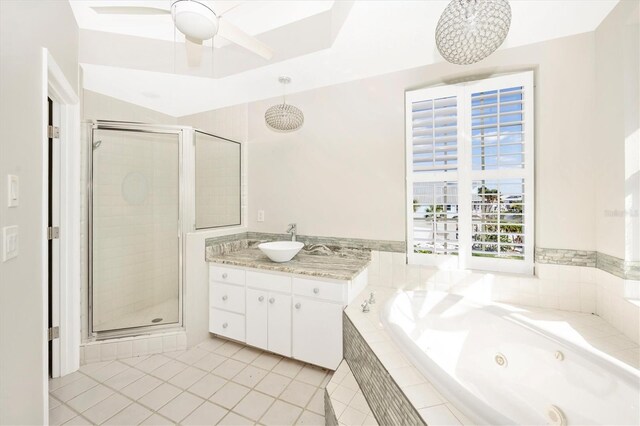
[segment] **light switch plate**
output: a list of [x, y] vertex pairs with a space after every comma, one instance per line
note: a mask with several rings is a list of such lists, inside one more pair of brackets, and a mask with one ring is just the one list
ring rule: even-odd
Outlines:
[[3, 227], [2, 232], [3, 249], [2, 250], [2, 259], [4, 263], [9, 260], [18, 256], [19, 248], [18, 234], [19, 226], [6, 226], [8, 227]]
[[19, 181], [18, 176], [14, 175], [7, 175], [7, 185], [8, 207], [17, 207], [19, 204]]

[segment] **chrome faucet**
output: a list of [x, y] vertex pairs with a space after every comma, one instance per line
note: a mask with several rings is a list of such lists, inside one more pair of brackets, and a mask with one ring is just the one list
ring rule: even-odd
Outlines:
[[368, 313], [370, 310], [369, 304], [367, 300], [366, 300], [361, 304], [362, 312], [364, 313]]
[[375, 304], [376, 302], [375, 296], [375, 292], [371, 292], [369, 297], [368, 304]]
[[289, 224], [286, 232], [291, 234], [291, 241], [296, 241], [297, 231], [297, 225], [294, 223], [290, 224]]

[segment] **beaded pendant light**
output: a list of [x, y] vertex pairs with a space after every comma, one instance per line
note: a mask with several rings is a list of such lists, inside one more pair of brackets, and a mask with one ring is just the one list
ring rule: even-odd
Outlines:
[[436, 30], [436, 44], [441, 55], [449, 62], [460, 65], [473, 64], [485, 58], [494, 52], [504, 41], [509, 31], [511, 19], [511, 9], [507, 0], [452, 0], [443, 12], [438, 22]]
[[[290, 132], [298, 129], [304, 124], [304, 115], [300, 109], [292, 105], [286, 104], [286, 94], [283, 92], [283, 102], [284, 103], [272, 106], [265, 111], [265, 121], [268, 127], [275, 131], [282, 132]], [[279, 77], [279, 81], [284, 87], [291, 82], [291, 78], [286, 76]]]

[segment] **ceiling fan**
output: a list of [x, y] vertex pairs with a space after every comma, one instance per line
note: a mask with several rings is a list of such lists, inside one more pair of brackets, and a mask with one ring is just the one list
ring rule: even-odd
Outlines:
[[270, 60], [274, 53], [267, 45], [230, 23], [223, 15], [241, 4], [241, 1], [225, 10], [218, 10], [218, 14], [205, 1], [193, 0], [168, 0], [169, 5], [168, 9], [154, 7], [136, 6], [96, 6], [91, 8], [98, 14], [121, 15], [164, 15], [171, 14], [176, 29], [185, 35], [186, 41], [187, 58], [190, 66], [198, 66], [201, 59], [203, 42], [212, 38], [217, 35], [260, 56], [265, 59]]

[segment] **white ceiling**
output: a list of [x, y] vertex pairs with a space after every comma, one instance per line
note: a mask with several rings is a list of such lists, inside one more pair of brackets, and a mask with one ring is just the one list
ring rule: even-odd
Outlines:
[[[169, 41], [174, 41], [174, 28], [171, 15], [140, 15], [98, 14], [91, 7], [110, 6], [137, 6], [150, 7], [169, 10], [171, 0], [69, 0], [79, 28], [83, 29]], [[198, 0], [207, 5], [218, 14], [223, 14], [225, 18], [244, 31], [252, 35], [263, 33], [329, 10], [333, 6], [334, 0], [309, 0], [299, 1], [267, 0], [250, 1], [228, 0]], [[178, 32], [175, 36], [178, 41], [184, 41], [184, 36]]]
[[[437, 21], [448, 1], [356, 1], [330, 47], [255, 67], [219, 78], [198, 77], [109, 66], [114, 64], [83, 64], [85, 88], [159, 111], [174, 116], [181, 116], [241, 103], [278, 96], [282, 90], [276, 79], [281, 74], [293, 76], [289, 91], [301, 91], [443, 61], [435, 46], [434, 32]], [[594, 30], [619, 0], [594, 0], [586, 1], [564, 0], [510, 0], [513, 18], [510, 33], [501, 49], [524, 45]], [[266, 7], [266, 3], [287, 3], [282, 6], [308, 2], [247, 2], [228, 13], [253, 14], [253, 8], [264, 8], [256, 20], [247, 18], [242, 29], [256, 35], [270, 27], [261, 20], [276, 19], [278, 9]], [[332, 7], [332, 2], [309, 2], [308, 6], [293, 12], [280, 22], [290, 21], [278, 30], [285, 31], [297, 18], [302, 19], [318, 13], [320, 7]], [[121, 25], [131, 32], [134, 24]], [[236, 25], [241, 25], [239, 16]], [[138, 3], [128, 1], [116, 3]]]

